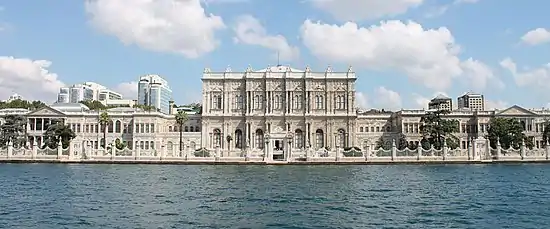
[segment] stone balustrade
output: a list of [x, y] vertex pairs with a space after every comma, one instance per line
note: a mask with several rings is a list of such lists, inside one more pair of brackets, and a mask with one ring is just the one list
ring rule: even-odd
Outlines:
[[360, 151], [345, 151], [341, 148], [331, 151], [324, 149], [315, 150], [309, 148], [300, 150], [296, 149], [292, 150], [288, 158], [280, 160], [265, 157], [264, 151], [256, 149], [236, 150], [225, 150], [218, 147], [210, 150], [203, 149], [195, 150], [186, 145], [182, 151], [174, 149], [168, 149], [162, 145], [159, 149], [144, 150], [139, 148], [134, 150], [126, 148], [120, 150], [113, 147], [106, 149], [94, 149], [90, 147], [78, 148], [75, 143], [66, 148], [60, 147], [53, 149], [47, 148], [40, 148], [35, 145], [31, 147], [14, 147], [10, 142], [7, 147], [0, 148], [0, 162], [7, 162], [13, 161], [22, 162], [94, 162], [117, 163], [127, 162], [144, 163], [199, 162], [220, 162], [224, 163], [239, 162], [288, 163], [325, 163], [329, 164], [348, 163], [427, 163], [431, 162], [442, 163], [468, 163], [491, 162], [549, 162], [550, 147], [547, 143], [544, 149], [537, 148], [529, 149], [523, 145], [518, 149], [511, 148], [505, 149], [501, 147], [499, 141], [496, 148], [491, 148], [488, 139], [480, 138], [471, 141], [467, 149], [450, 149], [446, 144], [440, 149], [433, 148], [427, 149], [420, 147], [413, 149], [397, 149], [394, 141], [390, 149], [367, 149]]

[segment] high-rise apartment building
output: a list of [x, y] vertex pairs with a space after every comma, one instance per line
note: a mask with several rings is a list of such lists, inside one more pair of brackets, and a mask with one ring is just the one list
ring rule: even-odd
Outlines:
[[451, 111], [452, 109], [452, 99], [444, 95], [440, 94], [429, 102], [428, 107], [429, 109], [442, 110], [447, 110]]
[[81, 101], [86, 101], [95, 100], [99, 101], [114, 100], [118, 100], [122, 99], [122, 95], [119, 93], [113, 91], [102, 85], [92, 82], [87, 82], [80, 84], [76, 84], [69, 87], [65, 87], [61, 88], [58, 94], [57, 103], [77, 103]]
[[458, 108], [460, 109], [475, 110], [481, 111], [485, 110], [484, 96], [481, 94], [474, 93], [470, 92], [468, 92], [458, 98]]
[[138, 87], [138, 99], [137, 104], [143, 105], [152, 106], [160, 110], [160, 112], [168, 114], [170, 111], [170, 102], [172, 98], [172, 91], [169, 86], [168, 82], [159, 75], [145, 75], [140, 77]]

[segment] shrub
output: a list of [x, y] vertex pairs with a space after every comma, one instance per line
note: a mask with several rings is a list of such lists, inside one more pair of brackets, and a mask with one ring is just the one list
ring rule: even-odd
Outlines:
[[210, 157], [210, 151], [209, 153], [208, 149], [204, 148], [200, 148], [200, 149], [195, 150], [194, 155], [196, 157]]
[[347, 157], [362, 157], [363, 155], [360, 148], [355, 146], [353, 147], [345, 147], [343, 153], [344, 156]]

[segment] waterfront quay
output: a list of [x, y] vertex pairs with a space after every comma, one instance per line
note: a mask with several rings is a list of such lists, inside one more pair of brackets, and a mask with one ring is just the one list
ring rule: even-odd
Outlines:
[[389, 150], [381, 148], [375, 150], [357, 151], [345, 151], [340, 148], [334, 151], [329, 151], [325, 149], [315, 150], [308, 148], [302, 151], [284, 151], [266, 147], [263, 151], [252, 150], [238, 151], [239, 152], [224, 151], [218, 147], [214, 151], [202, 150], [192, 150], [188, 149], [184, 151], [168, 150], [164, 147], [160, 150], [148, 150], [148, 151], [124, 149], [120, 150], [113, 147], [107, 150], [87, 148], [83, 151], [71, 147], [65, 148], [60, 146], [55, 149], [34, 147], [15, 148], [11, 146], [0, 150], [0, 163], [72, 163], [95, 164], [228, 164], [251, 165], [327, 165], [372, 164], [474, 164], [497, 163], [550, 163], [550, 146], [540, 149], [535, 148], [531, 149], [522, 146], [517, 149], [512, 148], [502, 149], [498, 143], [496, 148], [490, 147], [488, 139], [479, 138], [473, 141], [467, 149], [451, 149], [445, 145], [442, 149], [424, 149], [420, 147], [414, 150], [408, 149], [398, 150], [394, 142]]

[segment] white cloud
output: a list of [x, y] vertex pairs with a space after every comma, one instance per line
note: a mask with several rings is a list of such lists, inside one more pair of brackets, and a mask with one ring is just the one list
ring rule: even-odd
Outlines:
[[541, 44], [550, 42], [550, 31], [546, 29], [542, 28], [539, 28], [529, 31], [521, 37], [521, 41], [526, 44], [531, 45], [539, 45]]
[[509, 103], [501, 100], [485, 100], [485, 108], [486, 110], [490, 110], [499, 109], [499, 110], [508, 108], [510, 106]]
[[479, 2], [479, 0], [456, 0], [452, 3], [455, 4], [464, 4], [468, 3], [470, 4]]
[[[438, 91], [440, 92], [435, 92], [429, 97], [424, 96], [417, 93], [413, 93], [411, 97], [413, 106], [415, 106], [410, 109], [427, 109], [428, 107], [428, 103], [434, 98], [440, 95], [441, 95], [452, 98], [445, 92], [444, 92]], [[455, 108], [457, 107], [455, 103], [453, 101], [453, 108]]]
[[211, 4], [227, 4], [240, 3], [249, 2], [249, 0], [202, 0], [206, 5]]
[[52, 63], [46, 60], [35, 60], [24, 58], [19, 58], [2, 56], [0, 59], [0, 99], [8, 99], [6, 98], [14, 93], [22, 95], [25, 99], [34, 100], [38, 100], [39, 99], [45, 102], [53, 102], [57, 99], [56, 94], [60, 91], [58, 90], [66, 84], [59, 80], [57, 74], [50, 72], [49, 69]]
[[206, 13], [199, 0], [116, 0], [88, 0], [85, 7], [90, 16], [91, 23], [101, 31], [107, 34], [115, 36], [126, 45], [134, 44], [143, 48], [154, 51], [180, 54], [188, 58], [196, 58], [212, 51], [219, 45], [219, 41], [215, 38], [216, 31], [226, 28], [221, 17]]
[[125, 99], [137, 99], [138, 89], [138, 82], [134, 81], [129, 81], [131, 82], [124, 82], [117, 85], [113, 90], [120, 93], [124, 96]]
[[443, 15], [445, 13], [453, 6], [455, 6], [463, 4], [473, 4], [479, 2], [479, 0], [456, 0], [449, 4], [443, 5], [442, 5], [432, 8], [424, 17], [431, 18]]
[[[465, 78], [465, 69], [468, 75], [497, 78], [486, 72], [487, 68], [473, 68], [472, 62], [476, 63], [475, 66], [480, 66], [480, 62], [468, 60], [463, 64], [459, 58], [460, 49], [450, 31], [445, 27], [434, 29], [424, 29], [420, 24], [410, 21], [406, 23], [394, 20], [383, 22], [379, 25], [374, 25], [368, 28], [363, 28], [354, 23], [350, 22], [340, 26], [306, 20], [301, 27], [301, 35], [304, 45], [310, 50], [312, 54], [325, 61], [332, 62], [350, 64], [373, 70], [385, 71], [397, 71], [405, 74], [414, 82], [422, 84], [428, 88], [438, 90], [444, 90], [450, 87], [455, 79]], [[480, 69], [484, 72], [476, 72]]]
[[[250, 15], [243, 15], [239, 17], [238, 16], [236, 24], [233, 29], [235, 33], [236, 37], [234, 38], [235, 42], [240, 43], [251, 45], [255, 45], [263, 47], [274, 51], [279, 53], [279, 57], [281, 60], [288, 61], [295, 59], [299, 56], [299, 48], [289, 45], [285, 37], [281, 35], [268, 35], [267, 31], [257, 19]], [[273, 56], [277, 57], [277, 53]]]
[[426, 97], [419, 94], [413, 93], [412, 97], [413, 103], [414, 106], [416, 106], [410, 109], [427, 109], [428, 107], [428, 103], [430, 102], [431, 98]]
[[550, 88], [550, 84], [547, 83], [550, 82], [550, 63], [542, 67], [521, 72], [518, 71], [516, 63], [510, 58], [506, 58], [500, 62], [501, 67], [508, 70], [512, 75], [515, 81], [518, 86], [526, 86], [537, 87], [546, 89]]
[[464, 72], [464, 76], [468, 79], [466, 81], [469, 87], [476, 90], [482, 90], [488, 86], [493, 87], [497, 89], [503, 89], [505, 86], [504, 82], [494, 75], [493, 70], [488, 66], [480, 61], [470, 58], [460, 63]]
[[360, 92], [356, 92], [356, 93], [355, 97], [356, 107], [364, 110], [369, 108], [368, 99], [367, 95], [364, 93]]
[[377, 0], [308, 0], [313, 6], [330, 14], [339, 21], [359, 21], [379, 18], [387, 16], [394, 16], [405, 13], [410, 9], [418, 6], [422, 4], [425, 0], [383, 0], [385, 1]]
[[380, 109], [393, 110], [393, 111], [402, 109], [402, 100], [400, 94], [395, 91], [390, 90], [382, 86], [381, 86], [376, 89], [374, 94], [375, 94], [374, 98], [375, 98], [374, 104]]

